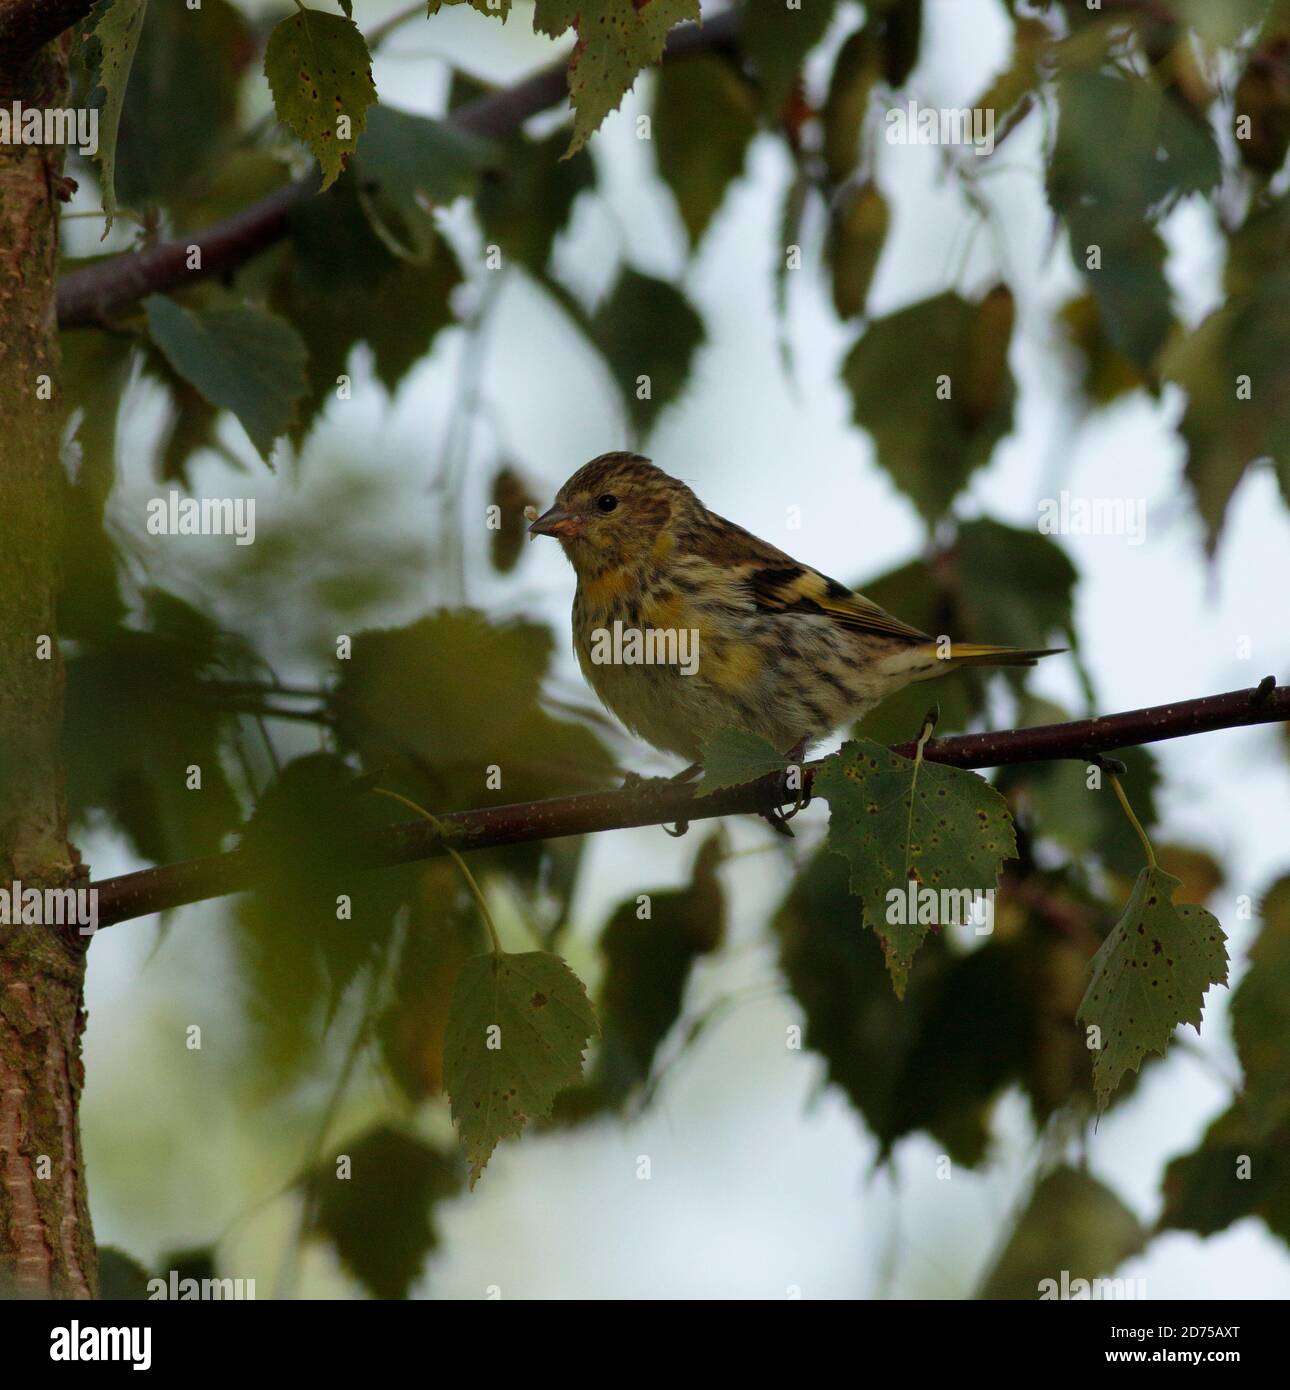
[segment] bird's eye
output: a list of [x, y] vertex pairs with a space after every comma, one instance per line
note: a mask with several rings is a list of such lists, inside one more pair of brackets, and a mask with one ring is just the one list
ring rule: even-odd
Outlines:
[[599, 511], [603, 513], [608, 513], [614, 511], [618, 504], [618, 500], [615, 496], [608, 494], [604, 494], [597, 499], [596, 504]]

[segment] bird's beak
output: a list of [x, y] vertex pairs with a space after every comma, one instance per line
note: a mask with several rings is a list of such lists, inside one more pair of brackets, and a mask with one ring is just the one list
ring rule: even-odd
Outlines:
[[553, 507], [532, 522], [529, 528], [530, 537], [541, 535], [551, 536], [561, 539], [570, 539], [580, 534], [583, 525], [581, 517], [567, 512], [557, 507]]

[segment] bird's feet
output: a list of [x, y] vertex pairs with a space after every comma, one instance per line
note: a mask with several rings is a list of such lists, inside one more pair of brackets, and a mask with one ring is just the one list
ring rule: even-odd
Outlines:
[[623, 773], [622, 790], [631, 790], [652, 784], [682, 784], [693, 780], [702, 773], [702, 764], [694, 763], [675, 774], [667, 776], [646, 776], [630, 771]]
[[[811, 792], [802, 774], [802, 764], [808, 741], [804, 737], [785, 754], [787, 765], [782, 775], [778, 801], [774, 806], [759, 813], [777, 833], [789, 838], [795, 838], [789, 822], [810, 804]], [[788, 811], [782, 810], [782, 803], [792, 797], [796, 802]]]
[[[635, 790], [651, 785], [674, 786], [684, 784], [693, 780], [702, 773], [702, 763], [693, 763], [677, 773], [669, 776], [646, 777], [631, 771], [624, 773], [623, 790]], [[676, 839], [688, 832], [689, 823], [683, 820], [672, 826], [663, 825], [665, 832]]]

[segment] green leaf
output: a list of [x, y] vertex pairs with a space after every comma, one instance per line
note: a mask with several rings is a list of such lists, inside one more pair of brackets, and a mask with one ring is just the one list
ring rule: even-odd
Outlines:
[[824, 158], [830, 179], [836, 183], [846, 178], [855, 167], [859, 154], [860, 136], [874, 87], [881, 74], [882, 64], [881, 43], [875, 26], [867, 25], [849, 36], [840, 49], [834, 65], [822, 118], [824, 130]]
[[[391, 944], [394, 916], [408, 891], [407, 874], [362, 872], [353, 861], [356, 840], [400, 815], [389, 800], [372, 794], [364, 780], [335, 753], [312, 753], [293, 759], [278, 772], [259, 798], [238, 847], [255, 866], [256, 889], [238, 900], [238, 946], [244, 953], [250, 996], [270, 1038], [281, 1043], [272, 1059], [294, 1062], [293, 1047], [315, 1037], [320, 1012], [330, 1021], [348, 985]], [[340, 914], [339, 899], [347, 898], [346, 915]]]
[[405, 1299], [426, 1260], [440, 1242], [433, 1218], [435, 1205], [459, 1191], [462, 1177], [459, 1158], [385, 1125], [343, 1145], [339, 1154], [349, 1159], [349, 1170], [342, 1176], [335, 1160], [325, 1161], [303, 1181], [310, 1233], [328, 1240], [347, 1269], [378, 1299]]
[[841, 194], [832, 211], [828, 255], [831, 266], [833, 302], [839, 317], [845, 319], [861, 316], [864, 312], [870, 286], [886, 240], [889, 222], [889, 207], [880, 189], [871, 181]]
[[1054, 41], [1054, 35], [1041, 20], [1019, 17], [1014, 20], [1013, 50], [1010, 63], [972, 105], [973, 110], [994, 111], [997, 129], [995, 145], [996, 149], [1021, 119], [1029, 113], [1043, 79], [1044, 62]]
[[[1111, 341], [1139, 370], [1148, 370], [1172, 325], [1171, 294], [1164, 275], [1165, 245], [1155, 226], [1182, 196], [1210, 192], [1220, 180], [1221, 164], [1211, 128], [1174, 94], [1163, 89], [1156, 79], [1085, 69], [1064, 71], [1057, 85], [1061, 119], [1048, 175], [1048, 199], [1070, 229], [1072, 255], [1102, 310]], [[1118, 158], [1105, 161], [1096, 153], [1111, 131], [1116, 133]]]
[[579, 37], [569, 62], [568, 84], [575, 115], [573, 134], [566, 155], [575, 153], [619, 105], [641, 69], [656, 62], [662, 54], [668, 31], [682, 21], [700, 19], [699, 0], [601, 0], [593, 13], [588, 11], [585, 0], [537, 0], [534, 16], [534, 29], [555, 38], [573, 27]]
[[701, 760], [704, 770], [701, 785], [704, 794], [730, 787], [742, 786], [770, 773], [783, 770], [787, 764], [785, 756], [760, 736], [737, 728], [726, 728], [720, 730], [704, 743]]
[[[1007, 804], [983, 779], [968, 771], [928, 762], [909, 760], [870, 740], [850, 741], [815, 777], [814, 791], [830, 803], [829, 847], [851, 863], [851, 891], [861, 898], [865, 921], [881, 938], [896, 995], [904, 994], [913, 959], [930, 926], [970, 922], [966, 895], [995, 889], [1002, 862], [1016, 856], [1016, 841]], [[932, 901], [924, 889], [958, 894], [958, 898]], [[919, 894], [915, 913], [908, 912], [910, 891]]]
[[978, 1297], [985, 1299], [1036, 1299], [1133, 1297], [1132, 1288], [1126, 1293], [1122, 1282], [1103, 1278], [1145, 1247], [1148, 1236], [1133, 1213], [1114, 1192], [1083, 1169], [1059, 1168], [1040, 1180], [1000, 1256], [985, 1279]]
[[104, 96], [99, 123], [97, 159], [100, 167], [105, 225], [103, 236], [111, 229], [117, 207], [115, 187], [116, 149], [123, 108], [131, 72], [144, 23], [148, 0], [99, 0], [85, 21], [85, 30], [89, 33], [94, 54], [93, 75]]
[[377, 106], [369, 113], [367, 126], [356, 155], [358, 182], [370, 204], [390, 208], [401, 222], [393, 237], [410, 236], [417, 255], [427, 254], [438, 238], [429, 211], [474, 191], [480, 171], [497, 165], [501, 153], [493, 143], [441, 121], [396, 110], [386, 106]]
[[268, 461], [275, 439], [286, 432], [292, 423], [297, 403], [307, 390], [305, 346], [296, 332], [285, 320], [259, 309], [244, 307], [192, 311], [162, 295], [150, 295], [144, 302], [150, 336], [175, 371], [194, 386], [212, 404], [234, 412], [261, 455]]
[[[673, 193], [692, 246], [696, 247], [724, 199], [731, 183], [741, 175], [748, 145], [756, 131], [756, 100], [747, 80], [731, 60], [712, 55], [696, 55], [666, 62], [660, 67], [656, 87], [653, 128], [659, 173]], [[696, 112], [703, 112], [703, 140], [695, 140], [694, 121]]]
[[595, 169], [589, 150], [583, 150], [566, 160], [559, 157], [567, 139], [559, 129], [545, 139], [513, 142], [506, 152], [505, 163], [497, 176], [484, 175], [475, 206], [487, 240], [499, 245], [505, 253], [538, 274], [546, 267], [556, 235], [566, 226], [577, 195], [595, 185]]
[[1188, 405], [1178, 428], [1187, 445], [1186, 475], [1205, 526], [1208, 551], [1216, 550], [1229, 502], [1251, 463], [1270, 457], [1284, 497], [1290, 505], [1290, 276], [1282, 272], [1265, 277], [1251, 293], [1235, 298], [1209, 316], [1192, 333], [1173, 342], [1161, 358], [1161, 373], [1187, 390]]
[[498, 18], [504, 22], [508, 17], [511, 6], [511, 0], [427, 0], [427, 16], [433, 16], [439, 12], [444, 4], [469, 4], [471, 8], [488, 17]]
[[460, 971], [449, 1016], [445, 1049], [445, 1085], [469, 1163], [471, 1188], [476, 1183], [496, 1146], [503, 1138], [518, 1136], [529, 1119], [547, 1119], [559, 1092], [580, 1082], [585, 1045], [599, 1030], [582, 982], [559, 957], [541, 951], [519, 954], [482, 954], [467, 961]]
[[1161, 1228], [1189, 1230], [1203, 1236], [1213, 1235], [1245, 1217], [1256, 1216], [1290, 1245], [1290, 1120], [1261, 1133], [1239, 1100], [1211, 1124], [1197, 1150], [1170, 1161], [1163, 1178], [1164, 1207], [1160, 1219]]
[[825, 35], [836, 7], [836, 0], [802, 0], [798, 6], [791, 8], [782, 0], [755, 1], [746, 7], [741, 46], [760, 77], [765, 109], [775, 117], [783, 108], [806, 56]]
[[1231, 1010], [1232, 1030], [1245, 1075], [1244, 1104], [1254, 1129], [1264, 1134], [1275, 1125], [1290, 1122], [1290, 877], [1284, 877], [1271, 887], [1262, 906], [1262, 928], [1250, 952], [1251, 966], [1233, 995]]
[[271, 34], [265, 51], [264, 70], [272, 92], [277, 115], [314, 153], [322, 170], [324, 191], [336, 180], [364, 130], [367, 109], [376, 99], [368, 50], [361, 32], [351, 19], [306, 8], [280, 21]]
[[1099, 1030], [1099, 1045], [1094, 1052], [1094, 1081], [1100, 1107], [1104, 1107], [1124, 1071], [1137, 1070], [1147, 1053], [1163, 1054], [1177, 1025], [1190, 1022], [1198, 1031], [1202, 1020], [1204, 995], [1211, 984], [1227, 983], [1226, 939], [1215, 917], [1200, 906], [1173, 904], [1173, 895], [1181, 882], [1157, 868], [1143, 867], [1123, 914], [1093, 959], [1089, 986], [1076, 1017]]
[[1013, 323], [1012, 297], [1000, 286], [975, 306], [953, 293], [944, 293], [871, 323], [845, 359], [842, 378], [852, 394], [854, 420], [873, 435], [878, 461], [931, 524], [942, 517], [973, 471], [988, 461], [995, 446], [1012, 428], [1015, 385], [1007, 362]]
[[[1090, 1071], [1082, 1035], [1072, 1017], [1083, 983], [1087, 959], [1038, 911], [1032, 916], [1009, 905], [1009, 929], [960, 956], [940, 933], [927, 939], [903, 1000], [894, 996], [880, 945], [871, 932], [856, 930], [846, 861], [824, 849], [803, 868], [772, 922], [780, 944], [780, 966], [805, 1014], [805, 1043], [826, 1060], [829, 1080], [843, 1089], [877, 1140], [884, 1159], [903, 1137], [924, 1129], [955, 1162], [975, 1167], [989, 1155], [991, 1109], [1002, 1092], [1019, 1083], [1026, 1090], [1037, 1125], [1073, 1101], [1091, 1101]], [[1057, 900], [1056, 884], [1033, 884], [1045, 908]]]
[[661, 410], [681, 394], [689, 375], [694, 355], [706, 337], [703, 322], [681, 290], [669, 283], [626, 267], [605, 302], [590, 319], [591, 338], [604, 357], [622, 393], [630, 419], [638, 430], [647, 432]]
[[442, 236], [425, 245], [415, 261], [396, 257], [380, 239], [359, 204], [353, 173], [343, 176], [328, 192], [301, 205], [293, 215], [293, 260], [276, 287], [273, 304], [299, 332], [308, 350], [307, 370], [311, 389], [290, 433], [298, 446], [325, 405], [335, 398], [339, 377], [348, 371], [351, 349], [361, 341], [372, 347], [377, 377], [392, 395], [409, 369], [430, 351], [439, 333], [456, 322], [450, 301], [462, 276], [451, 245]]
[[256, 50], [243, 16], [226, 0], [204, 0], [199, 10], [180, 3], [153, 4], [147, 11], [120, 120], [116, 154], [115, 189], [127, 206], [141, 207], [154, 201], [172, 205], [197, 185], [206, 186], [214, 161], [226, 146], [235, 123], [240, 78]]
[[556, 1121], [576, 1122], [609, 1109], [619, 1109], [654, 1078], [657, 1053], [680, 1018], [686, 990], [696, 960], [719, 947], [725, 934], [726, 902], [717, 872], [726, 844], [720, 830], [706, 838], [696, 858], [690, 884], [682, 888], [634, 894], [615, 909], [600, 936], [600, 949], [605, 961], [598, 998], [602, 1037], [586, 1085], [562, 1092], [555, 1106]]
[[1070, 299], [1063, 307], [1060, 316], [1064, 329], [1082, 358], [1081, 384], [1085, 395], [1093, 405], [1104, 405], [1146, 384], [1140, 370], [1112, 343], [1098, 298], [1091, 293]]
[[1044, 646], [1055, 636], [1076, 647], [1078, 640], [1073, 613], [1074, 590], [1079, 574], [1061, 546], [1047, 534], [1008, 526], [985, 517], [961, 524], [953, 551], [955, 576], [962, 626], [952, 634], [959, 640], [1022, 646]]
[[[97, 631], [68, 658], [64, 746], [68, 771], [68, 811], [75, 823], [85, 824], [93, 811], [105, 811], [128, 838], [135, 853], [147, 862], [164, 863], [216, 852], [239, 818], [239, 805], [221, 765], [221, 736], [227, 717], [201, 695], [202, 682], [218, 668], [219, 635], [208, 619], [173, 597], [149, 589], [144, 596], [149, 630], [117, 627]], [[201, 769], [201, 789], [188, 789], [186, 771], [193, 764]]]

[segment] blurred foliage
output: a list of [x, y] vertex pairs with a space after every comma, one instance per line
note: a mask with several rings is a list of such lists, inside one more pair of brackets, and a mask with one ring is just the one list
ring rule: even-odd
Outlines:
[[[1142, 1250], [1148, 1236], [1133, 1214], [1111, 1190], [1085, 1171], [1062, 1167], [1048, 1174], [1036, 1187], [1007, 1244], [983, 1284], [979, 1296], [986, 1299], [1032, 1299], [1036, 1297], [1072, 1297], [1072, 1292], [1061, 1293], [1061, 1280], [1073, 1289], [1078, 1279], [1089, 1285], [1096, 1279], [1110, 1275], [1124, 1260]], [[1091, 1288], [1074, 1296], [1093, 1297]]]
[[[392, 398], [427, 356], [476, 350], [488, 328], [494, 274], [517, 276], [564, 313], [618, 390], [625, 433], [643, 445], [692, 381], [709, 333], [685, 286], [761, 143], [782, 149], [782, 201], [764, 252], [782, 347], [796, 252], [847, 335], [838, 368], [857, 430], [852, 468], [871, 455], [928, 531], [922, 554], [860, 584], [870, 598], [925, 631], [958, 641], [1072, 648], [1086, 711], [1037, 699], [1020, 669], [995, 683], [971, 668], [892, 698], [854, 731], [881, 744], [914, 739], [934, 698], [942, 734], [976, 728], [1005, 708], [1016, 727], [1061, 721], [1096, 708], [1073, 616], [1078, 573], [1058, 540], [978, 514], [968, 494], [1018, 418], [1014, 287], [1003, 255], [984, 283], [954, 278], [871, 317], [869, 295], [900, 210], [877, 176], [885, 113], [913, 96], [927, 12], [920, 0], [746, 5], [743, 38], [666, 62], [641, 91], [656, 170], [676, 209], [687, 263], [619, 260], [592, 293], [565, 283], [556, 247], [579, 207], [607, 202], [602, 165], [585, 144], [694, 0], [539, 1], [532, 16], [540, 34], [570, 34], [573, 126], [543, 120], [481, 138], [459, 115], [493, 88], [457, 71], [439, 117], [370, 104], [369, 46], [347, 9], [248, 18], [226, 0], [199, 9], [103, 0], [77, 38], [74, 100], [103, 114], [96, 167], [68, 158], [139, 245], [192, 237], [319, 164], [327, 188], [294, 204], [282, 240], [242, 265], [63, 334], [62, 428], [67, 462], [60, 630], [67, 641], [68, 812], [77, 831], [106, 823], [142, 862], [171, 862], [241, 844], [261, 884], [228, 914], [245, 1040], [237, 1065], [275, 1116], [329, 1116], [366, 1061], [383, 1077], [342, 1179], [324, 1147], [295, 1178], [306, 1227], [374, 1297], [405, 1297], [436, 1245], [435, 1209], [464, 1186], [464, 1164], [406, 1127], [410, 1114], [446, 1128], [452, 1001], [463, 970], [492, 962], [479, 904], [448, 859], [377, 873], [345, 867], [364, 832], [409, 814], [375, 792], [385, 788], [437, 814], [607, 787], [615, 764], [596, 724], [550, 698], [553, 634], [541, 623], [478, 612], [451, 595], [434, 537], [421, 552], [359, 529], [378, 495], [380, 446], [357, 460], [373, 487], [339, 485], [218, 575], [199, 566], [158, 580], [122, 517], [129, 485], [190, 486], [215, 457], [242, 468], [273, 456], [302, 485], [332, 464], [320, 426], [368, 368]], [[1081, 288], [1048, 323], [1070, 348], [1069, 386], [1083, 412], [1176, 388], [1182, 473], [1212, 553], [1234, 493], [1251, 470], [1270, 466], [1289, 502], [1290, 198], [1282, 189], [1290, 131], [1290, 3], [1176, 0], [1097, 13], [1078, 0], [1009, 4], [1012, 46], [976, 104], [996, 111], [998, 144], [1027, 122], [1041, 135], [1042, 189]], [[1075, 1018], [1094, 956], [1128, 901], [1143, 849], [1108, 788], [1077, 760], [1003, 768], [993, 781], [1017, 827], [988, 938], [929, 931], [898, 1002], [837, 853], [817, 852], [795, 871], [772, 922], [780, 966], [813, 1050], [889, 1159], [901, 1139], [926, 1132], [959, 1164], [987, 1163], [999, 1099], [1019, 1089], [1045, 1146], [1034, 1189], [982, 1286], [983, 1297], [1034, 1297], [1040, 1279], [1106, 1275], [1148, 1238], [1115, 1194], [1056, 1152], [1095, 1109], [1090, 1048]], [[599, 933], [598, 1039], [585, 1073], [566, 1055], [520, 1109], [559, 1125], [634, 1113], [704, 1026], [686, 1012], [697, 964], [727, 949], [722, 838], [705, 840], [683, 887], [626, 893]], [[1160, 1225], [1208, 1233], [1253, 1214], [1290, 1242], [1286, 881], [1267, 894], [1261, 932], [1231, 1007], [1243, 1084], [1196, 1149], [1169, 1165]], [[472, 854], [485, 901], [551, 970], [583, 877], [583, 846], [576, 838]], [[1184, 202], [1205, 213], [1227, 246], [1221, 301], [1195, 326], [1176, 313], [1165, 223]], [[493, 570], [517, 583], [525, 508], [547, 489], [500, 437], [480, 467], [500, 524], [486, 538]], [[990, 228], [989, 158], [943, 149], [942, 171], [972, 226]], [[1157, 846], [1180, 903], [1204, 905], [1223, 875], [1202, 846]], [[1150, 751], [1127, 749], [1123, 784], [1144, 828], [1157, 824], [1161, 774]], [[290, 640], [308, 655], [304, 705], [270, 665]], [[103, 1251], [104, 1285], [128, 1297], [145, 1272], [120, 1252]], [[461, 488], [450, 461], [428, 447], [417, 461], [433, 487]], [[507, 20], [511, 5], [468, 0], [479, 15]], [[155, 429], [136, 429], [142, 399], [156, 403]], [[506, 1123], [474, 1142], [476, 1168]], [[337, 99], [354, 129], [332, 131]], [[469, 382], [451, 409], [474, 410]]]
[[310, 1215], [307, 1234], [331, 1242], [340, 1260], [375, 1298], [405, 1298], [427, 1257], [440, 1242], [432, 1214], [436, 1204], [456, 1194], [465, 1178], [460, 1157], [388, 1126], [379, 1126], [346, 1145], [336, 1159], [323, 1163], [303, 1180], [303, 1197]]

